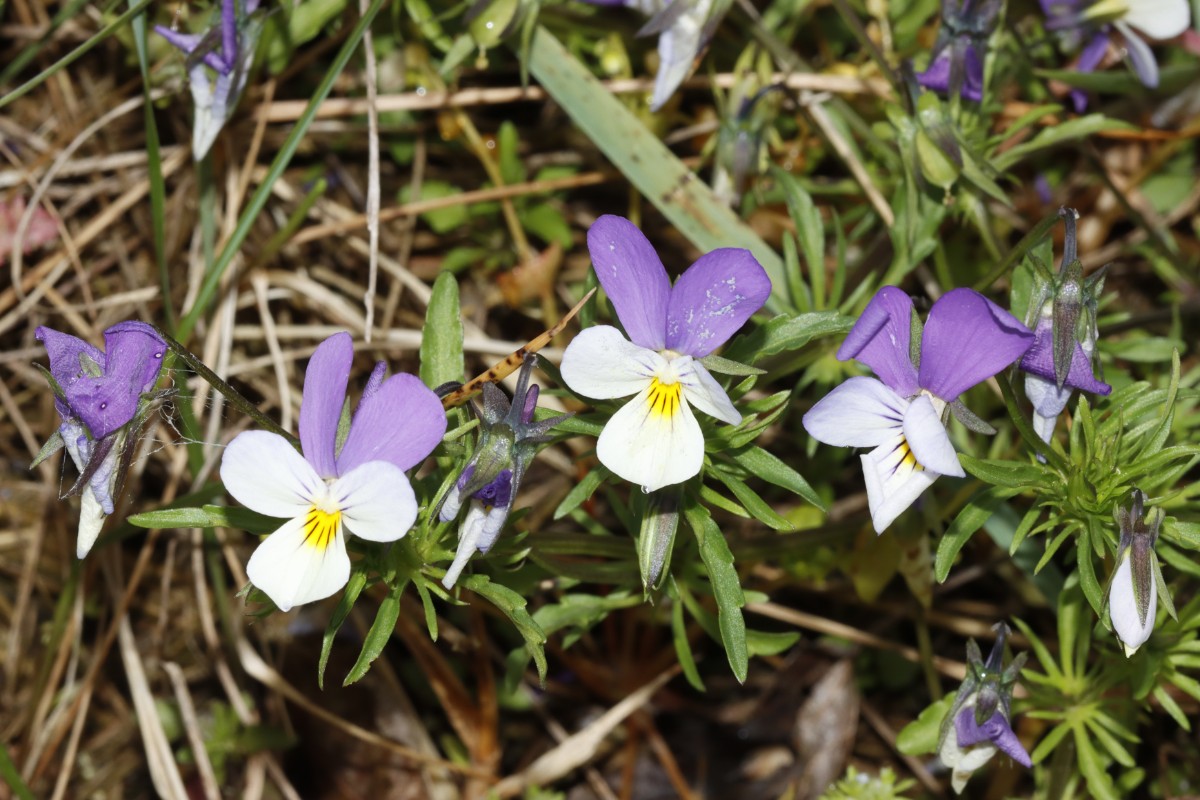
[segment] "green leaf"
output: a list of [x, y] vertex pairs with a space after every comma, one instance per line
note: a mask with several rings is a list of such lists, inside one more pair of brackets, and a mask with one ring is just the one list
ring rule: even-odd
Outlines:
[[597, 466], [586, 474], [583, 479], [570, 490], [553, 513], [553, 519], [558, 520], [569, 514], [590, 498], [595, 491], [605, 479], [611, 476], [611, 472], [603, 466]]
[[983, 481], [997, 486], [1026, 488], [1038, 485], [1050, 473], [1046, 467], [1006, 460], [977, 459], [961, 452], [958, 459], [967, 472]]
[[678, 596], [680, 591], [671, 577], [669, 592], [672, 598], [672, 609], [671, 624], [673, 641], [678, 660], [685, 677], [694, 688], [701, 692], [707, 691], [698, 672], [687, 633], [684, 615], [684, 605]]
[[1191, 726], [1187, 716], [1178, 703], [1162, 685], [1154, 687], [1153, 694], [1154, 696], [1177, 724], [1186, 731], [1190, 732]]
[[1108, 773], [1103, 759], [1096, 751], [1082, 723], [1077, 723], [1072, 726], [1080, 770], [1087, 782], [1087, 790], [1089, 795], [1100, 800], [1120, 800], [1120, 796]]
[[720, 634], [731, 669], [738, 681], [744, 683], [748, 670], [748, 655], [745, 624], [741, 610], [745, 601], [737, 573], [733, 565], [734, 559], [726, 541], [707, 510], [696, 503], [685, 508], [685, 515], [697, 539], [700, 555], [708, 573], [714, 597], [717, 603]]
[[1200, 523], [1181, 521], [1174, 517], [1167, 517], [1163, 525], [1163, 534], [1166, 539], [1172, 541], [1181, 546], [1194, 550], [1200, 550]]
[[938, 701], [925, 708], [917, 719], [905, 726], [898, 734], [896, 740], [897, 750], [906, 755], [919, 755], [933, 752], [937, 749], [941, 725], [954, 703], [955, 693], [951, 692]]
[[334, 611], [323, 635], [318, 665], [318, 685], [320, 689], [324, 688], [323, 679], [335, 637], [367, 583], [366, 573], [361, 569], [355, 568], [352, 572], [338, 605]]
[[437, 621], [436, 610], [433, 604], [431, 595], [426, 584], [426, 578], [421, 572], [414, 572], [412, 576], [414, 585], [422, 604], [427, 629], [431, 640], [435, 642], [439, 639], [439, 631]]
[[738, 376], [749, 376], [766, 374], [766, 370], [753, 367], [722, 357], [710, 354], [698, 360], [705, 368], [714, 373]]
[[[1039, 69], [1034, 71], [1038, 76], [1048, 79], [1060, 81], [1072, 87], [1093, 91], [1108, 92], [1126, 95], [1135, 95], [1146, 90], [1137, 75], [1131, 71], [1123, 70], [1098, 71], [1087, 73], [1068, 70], [1053, 70]], [[1200, 72], [1195, 63], [1161, 68], [1159, 75], [1159, 91], [1165, 93], [1175, 93], [1194, 83]]]
[[1017, 493], [1015, 490], [998, 487], [988, 487], [976, 493], [958, 514], [939, 542], [935, 560], [935, 577], [939, 583], [945, 581], [958, 553], [972, 535], [982, 527], [1002, 502]]
[[774, 455], [756, 446], [750, 446], [728, 454], [738, 464], [753, 474], [768, 482], [786, 489], [803, 498], [822, 511], [827, 510], [820, 498], [808, 482], [797, 472]]
[[1135, 131], [1136, 127], [1122, 121], [1107, 118], [1103, 114], [1095, 113], [1074, 119], [1063, 121], [1045, 128], [1030, 140], [1017, 145], [994, 158], [991, 165], [999, 172], [1005, 172], [1028, 156], [1041, 151], [1090, 137], [1099, 132], [1106, 131]]
[[420, 350], [420, 378], [428, 387], [436, 387], [450, 381], [462, 381], [464, 377], [463, 342], [463, 329], [460, 313], [458, 285], [454, 275], [443, 271], [435, 280], [427, 310]]
[[1078, 571], [1081, 587], [1086, 598], [1098, 617], [1104, 618], [1103, 610], [1105, 605], [1105, 593], [1104, 588], [1096, 576], [1093, 558], [1093, 549], [1089, 534], [1085, 532], [1076, 543]]
[[748, 334], [738, 337], [724, 352], [725, 357], [739, 362], [753, 364], [769, 356], [800, 349], [814, 339], [848, 333], [857, 319], [832, 311], [817, 311], [794, 316], [780, 315], [757, 327]]
[[501, 123], [496, 137], [497, 153], [497, 160], [501, 178], [506, 185], [510, 185], [524, 182], [526, 178], [526, 172], [519, 158], [517, 129], [510, 119]]
[[[466, 204], [456, 204], [421, 212], [419, 215], [436, 234], [445, 235], [460, 229], [469, 222], [470, 214]], [[404, 204], [416, 201], [427, 201], [462, 195], [462, 189], [445, 181], [437, 180], [426, 180], [420, 186], [418, 196], [413, 196], [411, 184], [404, 186], [398, 193], [399, 203]]]
[[279, 527], [279, 520], [242, 508], [211, 505], [206, 505], [199, 508], [193, 507], [155, 510], [130, 516], [127, 520], [130, 524], [143, 528], [204, 528], [225, 527], [239, 529], [254, 533], [270, 533]]
[[388, 594], [381, 603], [375, 619], [367, 633], [358, 658], [342, 683], [343, 687], [351, 685], [361, 679], [367, 672], [373, 662], [377, 659], [392, 636], [399, 616], [402, 594], [408, 582], [408, 576], [399, 577], [397, 584], [391, 587]]
[[678, 487], [668, 486], [647, 494], [637, 542], [639, 570], [645, 593], [657, 586], [661, 577], [668, 569], [679, 521], [680, 491]]
[[524, 639], [526, 648], [536, 665], [540, 680], [544, 683], [547, 671], [547, 665], [544, 650], [547, 635], [526, 609], [526, 600], [511, 589], [494, 583], [485, 575], [476, 573], [461, 581], [460, 585], [488, 600], [514, 624]]
[[796, 528], [792, 523], [780, 515], [760, 496], [747, 486], [745, 482], [721, 469], [713, 469], [708, 474], [713, 475], [731, 491], [746, 510], [753, 516], [761, 522], [774, 530], [788, 532], [792, 531]]

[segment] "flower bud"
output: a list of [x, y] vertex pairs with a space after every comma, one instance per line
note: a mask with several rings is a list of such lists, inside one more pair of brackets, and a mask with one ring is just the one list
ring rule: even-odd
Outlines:
[[1154, 627], [1159, 592], [1165, 594], [1160, 570], [1154, 550], [1163, 516], [1161, 509], [1153, 509], [1147, 514], [1144, 509], [1146, 497], [1140, 490], [1134, 489], [1130, 509], [1118, 508], [1113, 513], [1120, 530], [1117, 566], [1111, 581], [1108, 594], [1108, 614], [1114, 632], [1121, 643], [1127, 657], [1132, 656], [1149, 637]]

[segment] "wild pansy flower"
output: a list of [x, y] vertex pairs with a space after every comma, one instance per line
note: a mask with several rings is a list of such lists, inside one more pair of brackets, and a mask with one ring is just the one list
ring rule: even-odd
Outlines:
[[151, 400], [143, 397], [155, 387], [167, 346], [152, 325], [128, 320], [105, 330], [105, 352], [76, 337], [43, 326], [36, 329], [35, 336], [47, 349], [55, 392], [55, 406], [61, 418], [60, 427], [35, 460], [34, 466], [64, 446], [82, 475], [71, 493], [81, 491], [81, 510], [77, 543], [77, 558], [85, 557], [95, 542], [107, 516], [114, 512], [114, 497], [124, 476], [118, 467], [136, 442], [133, 434], [144, 418]]
[[413, 375], [399, 374], [383, 380], [384, 364], [374, 370], [339, 449], [339, 427], [354, 352], [350, 334], [340, 332], [320, 343], [307, 366], [299, 422], [302, 456], [285, 437], [265, 431], [242, 432], [226, 447], [220, 474], [228, 493], [252, 511], [288, 520], [257, 547], [247, 566], [247, 577], [282, 610], [331, 596], [349, 581], [350, 564], [345, 541], [346, 532], [376, 543], [401, 539], [416, 521], [418, 504], [405, 472], [425, 459], [440, 441], [447, 423], [439, 398]]
[[942, 0], [941, 25], [928, 68], [916, 77], [922, 86], [944, 94], [958, 94], [967, 99], [977, 102], [983, 100], [984, 56], [988, 39], [995, 27], [1004, 0]]
[[1134, 488], [1129, 509], [1118, 507], [1113, 511], [1120, 533], [1117, 566], [1112, 578], [1107, 596], [1108, 614], [1113, 630], [1121, 644], [1127, 657], [1132, 656], [1149, 637], [1154, 628], [1158, 599], [1160, 593], [1169, 612], [1174, 618], [1175, 612], [1165, 585], [1154, 549], [1163, 517], [1162, 509], [1145, 510], [1146, 495]]
[[1033, 406], [1033, 428], [1045, 442], [1051, 441], [1056, 421], [1075, 389], [1106, 396], [1111, 393], [1111, 386], [1093, 377], [1092, 364], [1097, 336], [1096, 316], [1099, 296], [1103, 289], [1105, 268], [1098, 270], [1086, 280], [1082, 278], [1082, 264], [1077, 257], [1076, 212], [1072, 209], [1060, 209], [1066, 227], [1063, 256], [1058, 275], [1036, 275], [1028, 323], [1034, 325], [1035, 341], [1022, 358], [1019, 367], [1026, 372], [1025, 391]]
[[494, 383], [484, 383], [482, 406], [471, 404], [480, 423], [480, 433], [474, 453], [448, 493], [440, 511], [440, 519], [446, 523], [458, 516], [465, 498], [469, 503], [469, 509], [459, 531], [459, 542], [455, 557], [442, 582], [446, 589], [451, 589], [474, 552], [487, 553], [498, 537], [506, 521], [526, 468], [540, 446], [548, 441], [550, 429], [572, 415], [560, 416], [538, 422], [533, 421], [539, 390], [538, 386], [529, 382], [536, 363], [536, 355], [526, 355], [519, 373], [517, 386], [511, 403]]
[[656, 111], [663, 106], [679, 86], [692, 72], [720, 20], [730, 5], [729, 0], [585, 0], [595, 5], [621, 5], [634, 8], [651, 17], [637, 33], [639, 37], [659, 34], [658, 45], [659, 64], [650, 104], [650, 109]]
[[952, 787], [956, 793], [961, 793], [971, 775], [991, 759], [999, 749], [1026, 768], [1032, 768], [1031, 758], [1011, 728], [1011, 694], [1026, 657], [1025, 653], [1018, 654], [1007, 667], [1003, 668], [1003, 657], [1008, 628], [1003, 622], [993, 627], [997, 634], [997, 638], [986, 663], [982, 661], [980, 649], [972, 638], [967, 645], [967, 675], [941, 728], [938, 750], [939, 758], [951, 772]]
[[[1113, 29], [1122, 37], [1126, 45], [1125, 53], [1140, 81], [1150, 89], [1158, 86], [1158, 67], [1151, 49], [1141, 37], [1157, 40], [1170, 39], [1183, 33], [1190, 25], [1190, 6], [1186, 0], [1039, 0], [1047, 18], [1046, 27], [1059, 35], [1067, 49], [1082, 49], [1075, 69], [1080, 72], [1092, 72], [1099, 66], [1107, 51]], [[1071, 97], [1077, 113], [1086, 109], [1086, 96], [1081, 90], [1072, 90]]]
[[880, 379], [853, 376], [819, 401], [803, 418], [803, 426], [816, 440], [835, 446], [875, 448], [861, 457], [870, 511], [876, 533], [881, 533], [941, 475], [965, 476], [944, 426], [950, 411], [967, 426], [980, 431], [989, 430], [958, 402], [959, 395], [1014, 362], [1028, 349], [1034, 335], [1012, 315], [977, 292], [963, 288], [949, 291], [932, 306], [918, 349], [912, 349], [913, 302], [902, 290], [888, 285], [877, 292], [837, 352], [839, 360], [856, 359], [870, 367]]
[[705, 441], [690, 406], [730, 424], [740, 423], [741, 417], [720, 385], [699, 361], [727, 341], [765, 302], [772, 288], [768, 276], [748, 250], [724, 247], [702, 256], [672, 285], [652, 245], [632, 223], [618, 216], [604, 215], [588, 230], [588, 245], [596, 274], [629, 338], [612, 326], [595, 326], [579, 333], [562, 356], [561, 371], [564, 382], [576, 393], [599, 400], [636, 396], [613, 415], [597, 439], [597, 457], [613, 473], [650, 491], [691, 479], [701, 471]]
[[[263, 16], [255, 14], [261, 0], [222, 0], [218, 27], [199, 34], [183, 34], [159, 25], [154, 29], [170, 43], [185, 53], [190, 87], [194, 102], [193, 157], [198, 161], [204, 158], [233, 111], [244, 89], [254, 58], [256, 46], [263, 29]], [[210, 68], [216, 76], [210, 76]]]

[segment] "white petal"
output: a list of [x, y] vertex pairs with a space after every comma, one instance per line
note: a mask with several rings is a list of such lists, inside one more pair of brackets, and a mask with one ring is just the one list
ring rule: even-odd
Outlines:
[[1112, 582], [1109, 598], [1109, 612], [1114, 631], [1124, 647], [1126, 657], [1130, 656], [1149, 638], [1154, 626], [1157, 607], [1157, 591], [1152, 579], [1149, 601], [1149, 607], [1144, 625], [1140, 620], [1134, 591], [1131, 560], [1127, 550], [1118, 566]]
[[497, 506], [487, 508], [482, 531], [477, 546], [478, 550], [482, 553], [487, 553], [495, 543], [501, 533], [507, 518], [510, 506], [506, 507]]
[[941, 474], [964, 478], [965, 474], [958, 460], [956, 453], [938, 413], [927, 395], [922, 394], [916, 397], [905, 412], [903, 424], [904, 436], [918, 463], [927, 469]]
[[670, 365], [675, 371], [679, 382], [683, 385], [685, 395], [689, 403], [701, 411], [715, 418], [732, 425], [737, 425], [743, 418], [733, 405], [725, 391], [704, 366], [687, 355], [671, 361]]
[[486, 514], [482, 505], [479, 501], [472, 501], [459, 531], [459, 542], [454, 560], [442, 581], [443, 586], [447, 589], [451, 589], [455, 584], [463, 569], [477, 550], [479, 541], [483, 534]]
[[923, 468], [918, 464], [901, 433], [870, 452], [861, 456], [870, 512], [876, 532], [881, 533], [932, 484], [940, 474]]
[[310, 464], [282, 436], [264, 431], [248, 431], [240, 434], [228, 445], [223, 456], [220, 474], [226, 489], [231, 496], [246, 507], [268, 516], [290, 518], [303, 515], [316, 497], [325, 494], [325, 484]]
[[826, 444], [849, 447], [876, 447], [891, 439], [900, 432], [908, 402], [877, 379], [865, 377], [852, 377], [834, 389], [803, 416], [803, 425], [812, 437]]
[[349, 533], [369, 541], [390, 542], [402, 538], [415, 522], [418, 508], [413, 490], [403, 471], [393, 464], [383, 461], [371, 461], [360, 465], [338, 478], [329, 488], [330, 499], [342, 513], [345, 525]]
[[[704, 27], [713, 0], [688, 0], [691, 7], [680, 15], [669, 28], [660, 34], [658, 43], [659, 65], [650, 104], [651, 110], [658, 110], [670, 97], [691, 72], [695, 61], [704, 43]], [[686, 0], [675, 0], [682, 3]]]
[[1190, 25], [1190, 10], [1188, 0], [1129, 0], [1129, 9], [1122, 20], [1150, 38], [1157, 39], [1168, 39], [1182, 34]]
[[617, 329], [610, 326], [596, 326], [583, 331], [575, 337], [564, 352], [560, 368], [564, 382], [576, 393], [595, 399], [610, 399], [628, 396], [644, 389], [653, 376], [665, 367], [666, 361], [660, 354], [629, 342]]
[[455, 479], [443, 502], [442, 506], [439, 513], [439, 519], [443, 522], [447, 522], [455, 519], [461, 509], [462, 501], [461, 493], [458, 484], [461, 477]]
[[107, 516], [100, 501], [95, 496], [90, 487], [83, 489], [81, 496], [81, 506], [77, 537], [77, 559], [83, 559], [89, 553], [102, 529]]
[[614, 414], [601, 433], [597, 443], [597, 455], [602, 463], [618, 476], [651, 491], [687, 480], [699, 473], [703, 463], [704, 443], [703, 436], [680, 388], [672, 399], [670, 387], [654, 382]]
[[1073, 391], [1071, 387], [1065, 385], [1060, 391], [1055, 384], [1038, 376], [1027, 373], [1025, 377], [1025, 393], [1037, 413], [1045, 417], [1055, 417], [1062, 412], [1070, 398]]
[[1057, 420], [1057, 416], [1049, 417], [1043, 416], [1035, 410], [1032, 417], [1033, 429], [1044, 442], [1048, 443], [1052, 440]]
[[329, 597], [347, 584], [350, 572], [350, 561], [346, 551], [342, 527], [339, 523], [331, 540], [321, 543], [306, 542], [305, 516], [299, 516], [288, 521], [259, 545], [247, 565], [247, 574], [252, 583], [269, 597], [281, 611], [287, 611], [295, 606]]

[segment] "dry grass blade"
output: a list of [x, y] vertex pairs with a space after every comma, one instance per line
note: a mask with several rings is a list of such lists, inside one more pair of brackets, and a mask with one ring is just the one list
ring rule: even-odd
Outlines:
[[572, 735], [536, 760], [520, 773], [507, 777], [498, 783], [492, 790], [497, 796], [504, 798], [517, 796], [531, 786], [544, 786], [560, 779], [573, 770], [585, 764], [593, 758], [603, 740], [630, 715], [642, 708], [659, 689], [681, 670], [676, 666], [665, 671], [629, 695], [583, 729]]
[[447, 395], [442, 400], [444, 408], [452, 408], [462, 404], [471, 396], [481, 391], [485, 383], [498, 383], [516, 370], [523, 362], [526, 355], [537, 353], [565, 328], [570, 321], [597, 291], [593, 288], [553, 326], [533, 339], [527, 344], [517, 349], [501, 361], [480, 375], [467, 382], [463, 386]]

